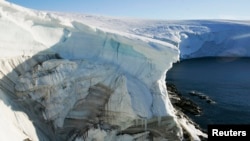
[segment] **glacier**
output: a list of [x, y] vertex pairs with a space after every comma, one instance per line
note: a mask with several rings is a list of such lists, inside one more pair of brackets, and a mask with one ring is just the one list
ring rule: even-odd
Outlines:
[[184, 129], [189, 135], [190, 140], [200, 140], [200, 136], [207, 136], [184, 118], [176, 116], [177, 111], [173, 107], [169, 98], [165, 83], [166, 72], [171, 68], [173, 63], [183, 59], [212, 56], [246, 57], [250, 55], [249, 45], [250, 41], [250, 21], [213, 20], [167, 21], [126, 19], [77, 14], [38, 11], [29, 9], [4, 1], [0, 1], [0, 49], [1, 53], [0, 62], [0, 89], [0, 107], [1, 111], [0, 122], [3, 128], [0, 133], [0, 140], [74, 140], [78, 141], [85, 140], [112, 141], [147, 140], [152, 133], [154, 140], [182, 140]]
[[180, 52], [180, 59], [185, 59], [203, 57], [213, 57], [217, 56], [222, 57], [249, 57], [249, 43], [250, 31], [249, 27], [250, 21], [224, 20], [170, 20], [166, 21], [158, 20], [149, 20], [127, 19], [122, 19], [99, 16], [95, 16], [79, 14], [60, 13], [56, 13], [56, 14], [65, 16], [71, 19], [76, 19], [85, 23], [90, 24], [93, 26], [99, 27], [110, 32], [120, 33], [116, 31], [121, 31], [127, 33], [161, 41], [168, 43], [178, 48]]

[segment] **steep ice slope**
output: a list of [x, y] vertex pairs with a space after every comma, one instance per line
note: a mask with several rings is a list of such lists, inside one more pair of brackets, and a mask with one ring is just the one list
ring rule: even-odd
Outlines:
[[[165, 74], [171, 67], [173, 62], [179, 61], [180, 54], [182, 58], [207, 56], [230, 55], [248, 56], [249, 26], [248, 22], [222, 21], [160, 21], [119, 19], [84, 15], [55, 13], [62, 16], [62, 18], [50, 13], [29, 10], [0, 0], [0, 16], [1, 86], [1, 111], [6, 112], [10, 115], [10, 128], [0, 137], [9, 138], [4, 135], [17, 134], [21, 139], [44, 140], [57, 140], [72, 139], [83, 136], [88, 139], [119, 140], [128, 140], [144, 138], [148, 136], [150, 132], [144, 132], [145, 128], [158, 137], [162, 136], [171, 140], [181, 138], [182, 134], [181, 127], [189, 132], [192, 139], [199, 140], [201, 133], [183, 119], [178, 119], [168, 97], [165, 84]], [[135, 133], [143, 133], [132, 135], [122, 135], [118, 132], [128, 128]], [[18, 112], [26, 116], [19, 116], [12, 118]], [[25, 125], [19, 122], [20, 120], [25, 121]], [[5, 115], [0, 118], [6, 120]], [[12, 107], [6, 109], [6, 105]]]
[[120, 31], [154, 39], [163, 41], [179, 47], [180, 51], [180, 55], [181, 59], [201, 57], [212, 56], [236, 56], [241, 57], [250, 56], [250, 50], [249, 46], [250, 40], [250, 21], [242, 21], [220, 20], [201, 20], [179, 21], [161, 21], [149, 20], [127, 19], [112, 18], [110, 17], [96, 16], [77, 14], [67, 14], [57, 13], [57, 14], [66, 16], [72, 19], [76, 19], [85, 23], [91, 23], [96, 26], [106, 30], [110, 30], [114, 32]]
[[180, 45], [180, 49], [183, 53], [181, 54], [182, 58], [191, 58], [211, 56], [218, 56], [241, 57], [249, 57], [250, 55], [250, 50], [249, 46], [250, 42], [250, 22], [224, 21], [198, 21], [203, 27], [207, 27], [208, 31], [199, 33], [197, 33], [182, 32], [182, 37]]
[[[155, 117], [166, 116], [174, 117], [166, 121], [173, 125], [167, 129], [177, 132], [172, 136], [181, 137], [181, 133], [180, 126], [174, 116], [174, 110], [169, 100], [166, 89], [165, 82], [165, 73], [171, 67], [172, 63], [178, 60], [178, 50], [169, 44], [146, 38], [129, 34], [117, 34], [105, 32], [96, 28], [90, 27], [79, 22], [63, 20], [48, 13], [32, 11], [6, 2], [0, 2], [1, 10], [0, 27], [1, 33], [1, 50], [2, 54], [1, 59], [2, 64], [1, 71], [1, 88], [5, 97], [1, 100], [5, 103], [17, 103], [18, 108], [11, 104], [12, 109], [7, 110], [11, 113], [15, 111], [26, 112], [27, 116], [23, 118], [17, 117], [15, 120], [33, 121], [34, 122], [23, 129], [21, 122], [14, 122], [12, 126], [19, 129], [20, 138], [23, 140], [28, 138], [32, 140], [56, 140], [73, 139], [80, 136], [97, 125], [102, 129], [116, 131], [125, 129], [135, 124], [135, 120], [142, 120], [145, 122]], [[5, 135], [15, 134], [16, 130], [11, 130]], [[32, 131], [26, 131], [28, 126], [35, 130], [36, 134]], [[115, 133], [108, 140], [116, 140]], [[140, 126], [139, 132], [143, 131]]]

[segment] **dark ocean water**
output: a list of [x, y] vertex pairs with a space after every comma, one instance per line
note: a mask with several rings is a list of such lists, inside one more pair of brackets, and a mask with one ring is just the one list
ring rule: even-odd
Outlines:
[[[195, 121], [203, 128], [206, 129], [208, 124], [250, 124], [250, 58], [199, 58], [197, 59], [184, 60], [179, 63], [174, 64], [173, 68], [167, 73], [167, 81], [176, 85], [178, 90], [182, 93], [182, 95], [191, 99], [200, 106], [203, 110], [202, 116], [198, 116], [188, 115]], [[208, 96], [216, 102], [216, 104], [209, 104], [205, 101], [196, 97], [190, 95], [187, 93], [191, 91], [194, 90], [203, 93]]]

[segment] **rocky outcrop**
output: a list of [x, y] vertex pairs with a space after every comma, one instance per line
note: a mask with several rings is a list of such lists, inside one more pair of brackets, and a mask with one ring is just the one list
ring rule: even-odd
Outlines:
[[[195, 128], [203, 133], [199, 135], [200, 140], [204, 141], [208, 140], [207, 139], [206, 131], [203, 129], [196, 123], [190, 118], [185, 114], [199, 115], [202, 113], [202, 109], [194, 102], [191, 100], [187, 98], [182, 96], [180, 92], [179, 92], [174, 84], [170, 83], [166, 83], [167, 88], [169, 93], [171, 102], [174, 106], [176, 110], [176, 114], [178, 118], [179, 121], [183, 120], [187, 122], [189, 124], [193, 125], [194, 127]], [[184, 129], [183, 132], [184, 136], [183, 136], [185, 140], [192, 140], [192, 139], [188, 130], [184, 127], [182, 128]]]
[[191, 91], [188, 93], [192, 96], [199, 97], [200, 99], [205, 101], [210, 104], [214, 104], [217, 103], [208, 96], [200, 92], [195, 91]]
[[190, 113], [194, 115], [200, 115], [202, 111], [202, 109], [195, 103], [191, 100], [185, 97], [183, 97], [177, 89], [175, 85], [173, 84], [166, 83], [167, 87], [170, 97], [172, 103], [175, 107], [176, 108], [179, 110], [180, 110], [185, 113]]

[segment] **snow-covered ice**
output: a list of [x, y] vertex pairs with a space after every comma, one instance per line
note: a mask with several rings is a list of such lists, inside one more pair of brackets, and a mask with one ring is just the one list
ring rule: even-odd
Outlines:
[[116, 33], [119, 32], [129, 33], [151, 39], [159, 40], [172, 45], [179, 48], [180, 52], [180, 59], [201, 57], [212, 56], [224, 56], [245, 57], [250, 55], [248, 43], [249, 44], [250, 21], [223, 20], [187, 20], [183, 21], [177, 20], [167, 21], [129, 19], [123, 19], [89, 15], [78, 14], [60, 13], [56, 13], [56, 14], [65, 16], [69, 18], [87, 23], [105, 30]]
[[0, 1], [0, 61], [1, 93], [0, 108], [2, 114], [0, 120], [1, 126], [6, 126], [6, 130], [0, 133], [0, 140], [22, 140], [26, 139], [37, 140], [60, 140], [64, 138], [79, 140], [92, 140], [92, 139], [109, 141], [118, 140], [124, 141], [140, 138], [141, 140], [148, 136], [147, 132], [134, 135], [116, 135], [121, 131], [133, 126], [144, 126], [139, 130], [154, 128], [158, 126], [147, 126], [147, 122], [158, 125], [164, 124], [168, 125], [167, 129], [180, 139], [182, 138], [182, 128], [190, 132], [192, 140], [199, 140], [198, 135], [204, 135], [191, 125], [186, 124], [184, 119], [178, 120], [175, 115], [175, 111], [168, 97], [165, 82], [166, 73], [171, 68], [173, 63], [181, 59], [209, 56], [250, 56], [249, 40], [250, 22], [244, 21], [222, 21], [218, 20], [210, 21], [161, 21], [130, 19], [123, 19], [108, 17], [77, 14], [45, 12], [27, 9], [4, 1]]

